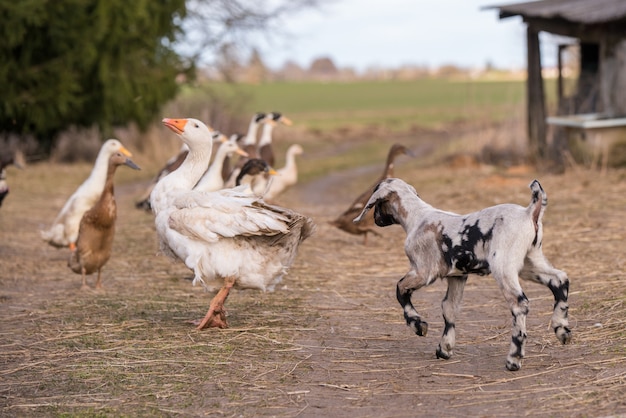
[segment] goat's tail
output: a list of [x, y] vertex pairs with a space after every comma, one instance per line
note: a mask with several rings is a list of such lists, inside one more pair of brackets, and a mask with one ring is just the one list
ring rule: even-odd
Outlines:
[[537, 231], [547, 204], [547, 194], [546, 194], [538, 180], [535, 179], [529, 186], [532, 193], [531, 198], [531, 202], [528, 208], [530, 214], [535, 227], [535, 231]]

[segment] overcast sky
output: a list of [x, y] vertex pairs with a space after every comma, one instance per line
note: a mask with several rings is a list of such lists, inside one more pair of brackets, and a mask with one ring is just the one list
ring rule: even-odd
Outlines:
[[[320, 10], [314, 9], [293, 16], [285, 22], [284, 30], [292, 35], [286, 40], [273, 40], [271, 44], [261, 47], [262, 58], [267, 65], [275, 69], [282, 67], [286, 60], [291, 60], [306, 68], [314, 58], [330, 57], [338, 67], [351, 67], [360, 71], [372, 66], [383, 67], [397, 67], [404, 64], [422, 65], [433, 67], [449, 64], [470, 68], [483, 68], [488, 62], [499, 68], [525, 68], [525, 26], [519, 17], [500, 20], [496, 9], [483, 10], [488, 6], [516, 3], [520, 1], [454, 0], [334, 0]], [[552, 54], [546, 54], [544, 49], [544, 65], [553, 65]]]

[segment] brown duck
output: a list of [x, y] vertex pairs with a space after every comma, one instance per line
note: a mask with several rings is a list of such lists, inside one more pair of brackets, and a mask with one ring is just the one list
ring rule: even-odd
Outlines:
[[98, 275], [95, 287], [101, 289], [101, 268], [106, 264], [110, 257], [115, 229], [115, 223], [117, 216], [117, 208], [115, 199], [113, 178], [117, 167], [121, 165], [126, 165], [136, 170], [140, 169], [134, 162], [120, 152], [116, 152], [109, 159], [106, 181], [103, 193], [95, 205], [84, 214], [80, 222], [79, 233], [75, 249], [68, 260], [68, 266], [74, 272], [82, 275], [82, 289], [87, 288], [85, 277], [97, 271]]
[[375, 235], [380, 235], [374, 228], [374, 219], [371, 211], [357, 223], [352, 222], [361, 212], [368, 201], [379, 182], [387, 178], [393, 177], [394, 163], [395, 159], [398, 155], [403, 154], [410, 156], [414, 156], [411, 150], [400, 144], [393, 144], [390, 148], [384, 170], [382, 174], [369, 188], [356, 198], [349, 208], [334, 220], [330, 222], [330, 224], [346, 232], [357, 235], [364, 235], [363, 245], [367, 245], [367, 233], [370, 232]]

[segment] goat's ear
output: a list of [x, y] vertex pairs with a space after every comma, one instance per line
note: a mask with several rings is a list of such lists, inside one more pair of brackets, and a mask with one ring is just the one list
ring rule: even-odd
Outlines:
[[388, 195], [391, 190], [387, 185], [389, 183], [389, 179], [381, 181], [375, 188], [374, 191], [361, 213], [352, 221], [357, 224], [364, 217], [367, 212], [379, 202], [386, 199]]
[[359, 215], [355, 218], [353, 219], [353, 223], [357, 223], [361, 221], [361, 220], [370, 209], [374, 206], [375, 206], [378, 201], [379, 200], [373, 200], [371, 197], [370, 199]]

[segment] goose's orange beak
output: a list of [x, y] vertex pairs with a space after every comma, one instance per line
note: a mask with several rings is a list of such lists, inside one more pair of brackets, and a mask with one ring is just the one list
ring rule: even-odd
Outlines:
[[245, 151], [240, 148], [239, 148], [234, 152], [237, 154], [244, 157], [249, 157], [249, 154]]
[[175, 133], [179, 135], [181, 135], [184, 131], [187, 121], [187, 119], [178, 119], [164, 118], [162, 121], [163, 124], [170, 129]]
[[293, 124], [293, 122], [288, 118], [284, 116], [283, 116], [278, 120], [282, 123], [287, 126], [292, 126]]
[[127, 157], [132, 157], [132, 154], [129, 150], [123, 146], [121, 146], [119, 150], [119, 152], [120, 152]]
[[[219, 144], [223, 143], [228, 142], [229, 139], [225, 135], [220, 132], [216, 131], [214, 131], [213, 133], [212, 131], [212, 136], [214, 144], [221, 143]], [[211, 130], [210, 126], [209, 129]]]

